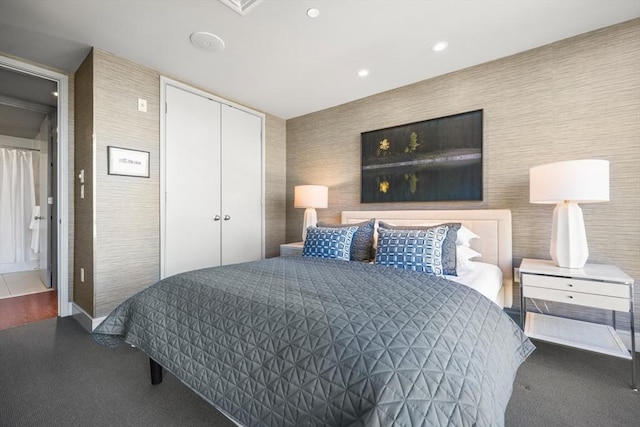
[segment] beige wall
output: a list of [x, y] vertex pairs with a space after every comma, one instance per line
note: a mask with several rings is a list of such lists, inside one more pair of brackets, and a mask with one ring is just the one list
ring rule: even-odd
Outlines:
[[266, 204], [265, 208], [266, 224], [265, 236], [266, 234], [265, 257], [279, 256], [280, 244], [285, 242], [286, 223], [285, 219], [286, 205], [286, 121], [271, 115], [266, 115], [266, 156], [265, 162], [267, 174], [266, 173], [265, 194]]
[[[98, 49], [94, 49], [94, 86], [95, 172], [95, 244], [94, 277], [95, 315], [99, 317], [107, 314], [128, 296], [159, 280], [160, 210], [159, 194], [160, 88], [160, 78], [159, 73]], [[150, 152], [150, 178], [144, 178], [112, 175], [108, 175], [107, 146], [113, 146]], [[147, 99], [147, 112], [137, 111], [137, 98]]]
[[[92, 123], [88, 119], [78, 126], [77, 132], [85, 132], [92, 125], [95, 133], [95, 146], [91, 152], [95, 160], [93, 227], [95, 227], [95, 241], [87, 229], [76, 236], [76, 270], [91, 262], [87, 254], [93, 253], [93, 300], [89, 303], [82, 302], [82, 307], [94, 317], [104, 316], [128, 297], [158, 280], [160, 255], [159, 153], [160, 149], [160, 73], [98, 49], [94, 49], [90, 55], [93, 64], [92, 107]], [[267, 114], [266, 121], [266, 234], [265, 253], [269, 256], [277, 255], [277, 247], [284, 241], [285, 135], [285, 121]], [[150, 179], [107, 175], [107, 146], [123, 147], [150, 152]], [[80, 147], [76, 169], [91, 168], [91, 159]], [[148, 112], [144, 113], [137, 111], [137, 98], [146, 99]], [[79, 289], [89, 288], [86, 283], [81, 285], [77, 279], [75, 285]], [[84, 71], [81, 66], [78, 77], [82, 77]], [[87, 99], [78, 99], [79, 107]], [[79, 78], [80, 84], [86, 80]]]
[[[303, 212], [293, 208], [292, 196], [294, 184], [323, 184], [329, 186], [329, 208], [318, 210], [319, 220], [338, 221], [342, 210], [509, 208], [513, 216], [513, 251], [516, 258], [528, 257], [549, 258], [548, 250], [553, 206], [529, 204], [528, 173], [530, 167], [555, 161], [590, 158], [607, 159], [611, 164], [611, 203], [582, 204], [591, 254], [590, 262], [615, 264], [640, 281], [640, 133], [640, 19], [631, 21], [491, 62], [287, 121], [287, 202], [287, 242], [300, 241]], [[484, 202], [369, 204], [360, 204], [360, 133], [367, 131], [469, 111], [484, 109]], [[610, 315], [588, 313], [600, 320], [608, 320]], [[640, 308], [640, 286], [636, 286], [636, 306]]]
[[[75, 74], [75, 103], [76, 109], [75, 138], [76, 142], [75, 147], [74, 164], [71, 169], [79, 173], [84, 169], [85, 177], [84, 198], [80, 198], [80, 185], [76, 186], [73, 191], [75, 202], [72, 206], [75, 213], [75, 251], [70, 253], [72, 259], [74, 283], [73, 288], [73, 301], [88, 313], [93, 313], [94, 277], [93, 224], [93, 193], [94, 183], [92, 178], [93, 174], [93, 141], [94, 125], [93, 114], [94, 99], [93, 84], [93, 55], [89, 53]], [[85, 269], [85, 282], [80, 282], [80, 267]]]

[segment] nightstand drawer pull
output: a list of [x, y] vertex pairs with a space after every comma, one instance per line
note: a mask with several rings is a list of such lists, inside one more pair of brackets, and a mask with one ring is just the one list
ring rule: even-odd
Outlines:
[[549, 289], [564, 290], [570, 290], [573, 292], [577, 292], [621, 298], [629, 298], [629, 285], [616, 283], [558, 277], [522, 273], [523, 286], [528, 287], [530, 286]]
[[524, 286], [523, 291], [524, 297], [579, 305], [610, 310], [629, 312], [630, 306], [629, 298], [622, 298], [574, 292], [570, 293], [566, 291], [538, 287]]

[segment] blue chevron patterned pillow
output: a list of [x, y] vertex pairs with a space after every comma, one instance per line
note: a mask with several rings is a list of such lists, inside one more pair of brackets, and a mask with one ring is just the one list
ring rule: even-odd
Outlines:
[[405, 269], [430, 273], [439, 276], [443, 276], [444, 272], [442, 259], [444, 242], [447, 236], [449, 226], [438, 226], [423, 230], [394, 230], [379, 228], [378, 244], [376, 253], [375, 264], [393, 266]]
[[306, 237], [303, 248], [302, 256], [340, 259], [349, 261], [350, 257], [352, 241], [355, 233], [359, 228], [355, 225], [354, 227], [338, 228], [308, 227]]
[[350, 259], [356, 261], [367, 261], [373, 258], [372, 253], [372, 248], [375, 225], [375, 219], [370, 219], [370, 220], [358, 223], [350, 224], [333, 224], [322, 222], [317, 223], [317, 227], [338, 228], [343, 228], [353, 226], [357, 226], [358, 228], [353, 238]]

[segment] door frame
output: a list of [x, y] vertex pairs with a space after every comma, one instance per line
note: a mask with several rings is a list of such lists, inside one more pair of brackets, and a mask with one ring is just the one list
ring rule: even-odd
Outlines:
[[165, 248], [166, 224], [165, 220], [166, 198], [166, 185], [165, 181], [166, 173], [166, 86], [172, 86], [199, 95], [257, 116], [261, 118], [261, 164], [262, 172], [261, 197], [262, 213], [261, 258], [265, 257], [266, 229], [266, 204], [265, 200], [266, 180], [266, 118], [264, 113], [257, 111], [181, 82], [161, 75], [160, 78], [160, 279], [165, 278], [165, 261], [166, 253]]
[[58, 316], [63, 317], [72, 315], [71, 304], [69, 297], [69, 219], [71, 213], [69, 206], [69, 189], [73, 181], [69, 182], [69, 77], [64, 74], [0, 54], [0, 67], [31, 75], [56, 82], [58, 86], [58, 108], [57, 121], [58, 133], [57, 156], [57, 174], [56, 178], [57, 194], [57, 256]]

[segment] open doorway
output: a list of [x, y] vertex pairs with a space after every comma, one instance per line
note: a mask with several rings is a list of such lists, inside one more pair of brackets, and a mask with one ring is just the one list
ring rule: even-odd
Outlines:
[[[59, 228], [66, 230], [68, 222], [67, 183], [60, 169], [68, 171], [67, 138], [67, 76], [0, 56], [0, 302], [3, 314], [0, 324], [9, 321], [10, 313], [27, 320], [70, 314], [68, 299], [67, 251], [68, 239]], [[20, 305], [38, 309], [40, 313], [21, 313]]]
[[[55, 190], [56, 177], [55, 156], [57, 145], [57, 108], [58, 82], [0, 67], [0, 299], [12, 299], [4, 303], [3, 318], [8, 317], [6, 309], [27, 321], [34, 317], [38, 319], [57, 314], [57, 298], [21, 297], [46, 292], [56, 292], [55, 231], [56, 227]], [[34, 301], [47, 301], [47, 304], [34, 305]], [[39, 312], [31, 313], [36, 305]]]

